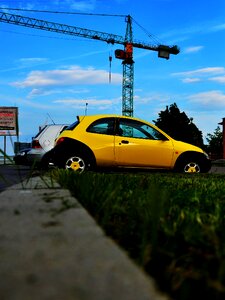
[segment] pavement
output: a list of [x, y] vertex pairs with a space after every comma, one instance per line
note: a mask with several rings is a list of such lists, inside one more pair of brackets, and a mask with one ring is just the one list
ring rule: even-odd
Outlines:
[[115, 242], [108, 238], [94, 220], [80, 204], [68, 191], [63, 189], [49, 178], [34, 177], [26, 181], [12, 186], [0, 193], [0, 300], [7, 300], [118, 300], [164, 300], [169, 299], [157, 290], [154, 280], [144, 273]]
[[209, 173], [216, 174], [225, 174], [225, 159], [219, 159], [214, 161], [213, 160], [211, 170], [210, 169]]
[[[167, 296], [162, 294], [157, 288], [153, 279], [143, 272], [114, 241], [107, 237], [95, 221], [74, 197], [72, 197], [69, 191], [62, 188], [48, 177], [35, 176], [7, 188], [0, 193], [0, 300], [120, 300], [168, 300]], [[225, 174], [224, 160], [222, 163], [214, 164], [209, 173], [216, 174]]]

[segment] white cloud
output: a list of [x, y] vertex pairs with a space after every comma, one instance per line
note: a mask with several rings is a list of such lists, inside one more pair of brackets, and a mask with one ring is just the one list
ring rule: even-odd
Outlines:
[[198, 52], [204, 48], [203, 46], [191, 46], [193, 47], [189, 47], [185, 49], [184, 49], [183, 53], [188, 53], [186, 54], [190, 53], [194, 53]]
[[[62, 0], [52, 0], [44, 1], [40, 3], [40, 1], [35, 1], [29, 0], [31, 1], [23, 0], [17, 0], [16, 3], [18, 8], [25, 9], [40, 9], [40, 5], [41, 3], [41, 8], [47, 8], [53, 6], [57, 7], [56, 6], [60, 7], [61, 6], [81, 11], [90, 11], [95, 9], [96, 7], [96, 0]], [[5, 7], [6, 8], [10, 7], [10, 5], [6, 4], [2, 4], [1, 7]]]
[[96, 5], [96, 0], [87, 0], [83, 1], [68, 1], [66, 2], [71, 2], [70, 6], [72, 7], [70, 8], [77, 10], [85, 12], [87, 11], [91, 11], [95, 9]]
[[65, 106], [77, 109], [86, 107], [93, 108], [100, 110], [103, 110], [108, 108], [112, 106], [118, 100], [101, 99], [62, 99], [60, 100], [56, 100], [52, 103], [63, 104], [61, 105]]
[[[17, 1], [15, 6], [18, 8], [25, 9], [33, 9], [35, 6], [35, 4], [33, 3], [21, 0], [22, 1]], [[8, 4], [1, 4], [0, 6], [4, 8], [6, 9], [4, 10], [8, 13], [9, 12], [7, 8], [11, 7], [10, 6], [10, 4], [6, 3]], [[4, 2], [8, 2], [10, 1], [6, 1]]]
[[33, 102], [23, 98], [24, 99], [17, 99], [17, 101], [19, 104], [19, 106], [25, 106], [37, 109], [46, 110], [44, 111], [49, 110], [56, 109], [58, 108], [50, 104], [45, 104], [37, 102]]
[[46, 58], [34, 57], [30, 57], [32, 58], [21, 58], [20, 57], [19, 62], [26, 63], [40, 63], [48, 61], [48, 59]]
[[223, 76], [214, 77], [210, 78], [211, 81], [215, 81], [219, 83], [225, 83], [225, 75]]
[[[80, 85], [87, 84], [85, 85], [102, 84], [106, 84], [109, 80], [109, 76], [107, 70], [97, 70], [91, 67], [87, 68], [82, 68], [79, 66], [74, 66], [63, 70], [60, 69], [56, 70], [38, 71], [34, 71], [30, 72], [25, 80], [21, 81], [13, 82], [11, 85], [22, 88], [31, 87], [35, 87], [60, 86]], [[121, 84], [121, 75], [115, 72], [112, 76], [112, 84]]]
[[138, 104], [142, 104], [140, 105], [151, 103], [155, 103], [164, 102], [165, 100], [170, 98], [170, 95], [165, 94], [161, 93], [156, 93], [152, 92], [154, 93], [150, 93], [144, 96], [135, 95], [134, 98], [135, 103]]
[[201, 80], [200, 78], [185, 78], [181, 81], [185, 83], [190, 83], [202, 81]]
[[225, 94], [222, 93], [224, 92], [217, 90], [213, 90], [211, 91], [199, 93], [194, 94], [187, 97], [191, 104], [199, 106], [201, 109], [208, 110], [220, 110], [224, 109], [225, 112]]
[[106, 105], [110, 105], [112, 104], [112, 100], [103, 100], [89, 99], [85, 100], [87, 99], [64, 99], [60, 100], [55, 100], [54, 103], [61, 103], [65, 105], [70, 105], [68, 106], [72, 105], [83, 104], [90, 103], [94, 105], [104, 104]]
[[223, 30], [225, 30], [225, 23], [221, 24], [215, 26], [211, 28], [211, 31], [215, 32]]
[[64, 89], [58, 89], [54, 88], [52, 89], [34, 88], [34, 90], [33, 88], [29, 94], [28, 94], [27, 98], [32, 98], [46, 96], [58, 94], [66, 94], [64, 93], [71, 94], [82, 94], [87, 93], [90, 91], [87, 89], [76, 89], [78, 90], [74, 89], [68, 89], [62, 88]]
[[[160, 38], [164, 40], [167, 39], [174, 39], [176, 44], [179, 41], [188, 40], [194, 35], [204, 34], [217, 32], [220, 31], [225, 30], [225, 23], [220, 24], [216, 25], [212, 24], [211, 20], [210, 22], [196, 23], [191, 26], [185, 27], [180, 27], [177, 29], [171, 30], [161, 35]], [[204, 27], [204, 31], [203, 29]]]
[[225, 68], [223, 67], [209, 67], [205, 68], [202, 68], [190, 71], [189, 71], [174, 73], [170, 74], [173, 76], [179, 76], [182, 81], [182, 82], [187, 83], [199, 82], [203, 80], [203, 79], [206, 80], [216, 81], [219, 83], [224, 83], [225, 81], [224, 76], [220, 76], [212, 77], [210, 76], [213, 76], [221, 74], [225, 74]]
[[184, 76], [201, 75], [207, 75], [220, 74], [225, 73], [225, 68], [223, 67], [209, 67], [207, 68], [203, 68], [195, 70], [182, 72], [174, 73], [172, 73], [172, 75], [177, 76]]

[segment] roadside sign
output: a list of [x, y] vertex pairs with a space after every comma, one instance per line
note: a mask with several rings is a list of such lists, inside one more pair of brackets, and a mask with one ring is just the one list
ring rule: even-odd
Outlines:
[[18, 107], [0, 107], [0, 136], [18, 136]]

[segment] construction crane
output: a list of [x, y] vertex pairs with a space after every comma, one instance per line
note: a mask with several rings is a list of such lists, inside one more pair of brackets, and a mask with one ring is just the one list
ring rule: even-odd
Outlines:
[[23, 26], [41, 30], [54, 32], [69, 35], [107, 42], [109, 44], [120, 44], [124, 46], [123, 50], [119, 49], [115, 50], [115, 57], [122, 60], [123, 69], [122, 96], [122, 115], [129, 116], [133, 116], [133, 98], [134, 76], [133, 48], [139, 48], [158, 52], [158, 57], [169, 59], [170, 54], [178, 55], [179, 49], [176, 45], [172, 46], [160, 45], [162, 44], [153, 45], [133, 39], [132, 22], [132, 18], [130, 15], [126, 16], [126, 21], [127, 23], [125, 37], [118, 35], [82, 28], [74, 26], [57, 23], [28, 17], [15, 14], [11, 14], [2, 12], [0, 14], [0, 22]]

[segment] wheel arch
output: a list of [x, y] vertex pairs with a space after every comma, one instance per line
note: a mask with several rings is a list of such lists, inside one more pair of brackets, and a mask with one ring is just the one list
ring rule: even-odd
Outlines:
[[204, 160], [204, 153], [199, 152], [195, 151], [187, 151], [182, 153], [181, 153], [177, 159], [174, 166], [174, 170], [178, 170], [182, 162], [184, 162], [186, 160], [191, 159], [195, 159], [201, 162], [202, 161]]
[[55, 146], [55, 159], [57, 163], [62, 157], [62, 156], [66, 157], [65, 156], [73, 154], [82, 154], [89, 159], [92, 166], [95, 167], [96, 165], [96, 159], [94, 154], [92, 150], [85, 144], [77, 140], [69, 138], [65, 138], [61, 143]]

